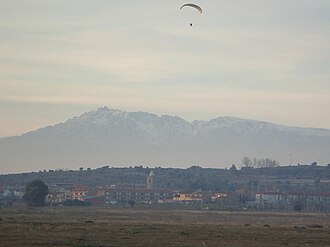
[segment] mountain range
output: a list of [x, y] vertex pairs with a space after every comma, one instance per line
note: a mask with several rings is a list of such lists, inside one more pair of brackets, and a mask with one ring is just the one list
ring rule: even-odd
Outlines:
[[187, 121], [177, 116], [159, 115], [145, 112], [128, 112], [102, 107], [96, 110], [88, 112], [58, 124], [29, 132], [20, 136], [0, 138], [0, 173], [5, 173], [9, 171], [25, 171], [62, 168], [97, 167], [104, 165], [117, 166], [136, 166], [134, 165], [188, 167], [194, 165], [199, 165], [205, 167], [227, 167], [233, 164], [239, 165], [244, 156], [262, 158], [269, 158], [277, 160], [282, 164], [289, 165], [291, 158], [294, 163], [310, 163], [315, 161], [321, 164], [330, 164], [330, 129], [322, 129], [291, 127], [260, 121], [243, 119], [234, 117], [220, 117], [207, 121]]

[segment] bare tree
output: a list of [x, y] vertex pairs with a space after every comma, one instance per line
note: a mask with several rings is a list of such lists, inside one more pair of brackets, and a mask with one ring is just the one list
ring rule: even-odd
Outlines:
[[244, 158], [243, 156], [242, 163], [242, 167], [253, 167], [253, 165], [251, 159], [249, 157], [245, 156]]
[[269, 158], [263, 158], [261, 159], [257, 159], [257, 167], [262, 168], [268, 168], [275, 167], [279, 166], [279, 162], [275, 160], [273, 160]]
[[253, 167], [258, 167], [258, 160], [255, 156], [253, 159]]

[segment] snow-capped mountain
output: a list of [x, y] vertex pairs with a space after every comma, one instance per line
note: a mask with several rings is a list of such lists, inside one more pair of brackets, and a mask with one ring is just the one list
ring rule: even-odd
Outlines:
[[214, 167], [225, 167], [234, 163], [239, 164], [244, 156], [275, 159], [284, 164], [289, 164], [291, 153], [295, 163], [310, 163], [314, 161], [325, 164], [330, 163], [330, 130], [324, 129], [302, 128], [282, 126], [271, 123], [230, 117], [221, 117], [207, 121], [197, 121], [189, 122], [179, 117], [165, 115], [159, 116], [155, 114], [143, 112], [126, 112], [103, 107], [94, 111], [88, 112], [65, 122], [33, 131], [19, 136], [0, 139], [0, 174], [13, 167], [18, 171], [27, 170], [34, 170], [60, 168], [75, 168], [79, 166], [97, 167], [106, 164], [113, 166], [146, 165], [152, 166], [169, 166], [184, 167], [195, 165]]

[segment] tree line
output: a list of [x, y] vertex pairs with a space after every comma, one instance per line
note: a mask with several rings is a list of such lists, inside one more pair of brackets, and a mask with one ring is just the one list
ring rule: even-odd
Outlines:
[[256, 168], [269, 168], [278, 167], [280, 164], [277, 160], [268, 158], [255, 158], [257, 157], [252, 158], [252, 159], [246, 156], [244, 158], [243, 156], [241, 167]]

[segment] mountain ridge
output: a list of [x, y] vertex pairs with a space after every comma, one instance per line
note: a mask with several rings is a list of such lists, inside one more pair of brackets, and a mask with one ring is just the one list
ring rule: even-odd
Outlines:
[[0, 163], [6, 167], [20, 170], [27, 166], [37, 170], [41, 169], [67, 166], [74, 167], [83, 165], [96, 166], [103, 164], [111, 164], [121, 166], [128, 166], [134, 164], [158, 165], [163, 164], [174, 165], [180, 167], [197, 164], [216, 167], [224, 167], [234, 163], [238, 164], [244, 156], [255, 157], [266, 157], [276, 159], [283, 163], [288, 164], [290, 154], [293, 153], [297, 163], [308, 163], [316, 160], [323, 163], [329, 162], [330, 138], [330, 129], [308, 128], [286, 126], [264, 121], [260, 121], [235, 117], [218, 117], [208, 121], [196, 120], [190, 122], [178, 116], [161, 115], [145, 112], [127, 112], [109, 108], [105, 106], [69, 119], [64, 122], [25, 133], [19, 136], [7, 137], [0, 139]]
[[138, 114], [145, 114], [153, 116], [157, 118], [164, 118], [166, 117], [179, 119], [184, 121], [190, 124], [195, 124], [215, 122], [219, 120], [224, 120], [229, 121], [227, 120], [243, 121], [247, 123], [254, 123], [275, 126], [281, 128], [285, 128], [301, 130], [323, 131], [330, 132], [330, 129], [325, 128], [305, 127], [293, 126], [289, 126], [282, 124], [273, 123], [268, 121], [249, 119], [237, 117], [227, 116], [221, 116], [207, 120], [196, 120], [188, 121], [176, 115], [165, 115], [167, 114], [158, 115], [154, 113], [144, 112], [145, 111], [131, 112], [121, 111], [121, 110], [109, 108], [106, 105], [95, 110], [89, 111], [82, 114], [78, 116], [75, 116], [63, 122], [52, 125], [50, 125], [33, 130], [27, 132], [20, 135], [9, 136], [1, 137], [0, 139], [8, 138], [17, 137], [23, 136], [30, 133], [44, 129], [54, 127], [58, 125], [65, 124], [74, 121], [74, 120], [83, 118], [88, 115], [97, 113], [102, 112], [109, 112], [114, 113], [118, 116], [124, 116]]

